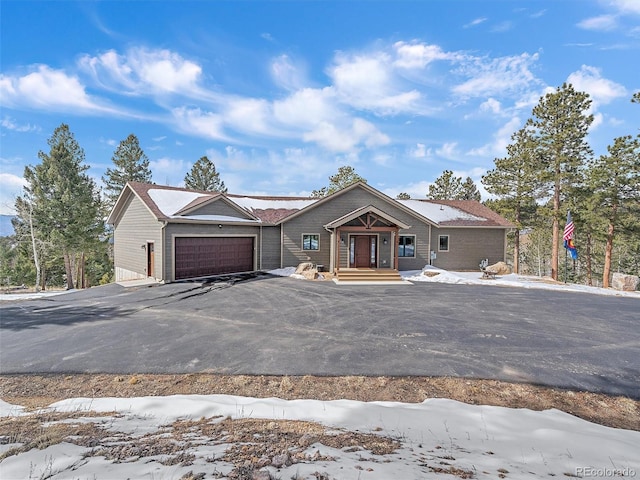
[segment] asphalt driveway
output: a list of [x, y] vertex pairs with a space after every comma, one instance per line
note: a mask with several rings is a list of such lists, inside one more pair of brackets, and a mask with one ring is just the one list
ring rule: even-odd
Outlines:
[[181, 373], [204, 372], [231, 374], [318, 375], [459, 376], [527, 382], [640, 397], [640, 302], [636, 299], [528, 289], [424, 283], [406, 286], [362, 285], [339, 286], [329, 282], [308, 282], [266, 275], [240, 282], [184, 283], [126, 289], [114, 284], [59, 296], [0, 305], [0, 373]]

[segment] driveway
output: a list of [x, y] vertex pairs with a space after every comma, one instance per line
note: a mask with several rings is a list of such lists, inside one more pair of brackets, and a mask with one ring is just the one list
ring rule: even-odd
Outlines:
[[266, 275], [239, 282], [184, 283], [126, 289], [114, 284], [54, 297], [0, 305], [0, 373], [92, 372], [113, 373], [181, 373], [204, 372], [231, 374], [317, 375], [458, 376], [517, 381], [640, 397], [640, 304], [637, 299], [527, 289], [426, 283], [411, 285], [336, 285], [331, 282], [308, 282]]

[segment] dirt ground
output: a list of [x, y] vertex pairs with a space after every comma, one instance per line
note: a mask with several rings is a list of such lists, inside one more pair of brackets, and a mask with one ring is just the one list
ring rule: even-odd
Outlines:
[[445, 377], [371, 377], [357, 376], [335, 377], [293, 376], [261, 376], [201, 374], [171, 375], [147, 375], [76, 374], [72, 375], [0, 375], [0, 398], [4, 401], [34, 409], [46, 406], [62, 399], [78, 397], [123, 397], [162, 396], [178, 394], [224, 394], [263, 398], [274, 397], [285, 399], [313, 399], [324, 400], [347, 399], [363, 401], [395, 401], [418, 403], [429, 398], [447, 398], [467, 403], [542, 410], [555, 408], [592, 422], [616, 428], [640, 430], [640, 401], [624, 397], [617, 397], [600, 394], [549, 388], [534, 385], [502, 382], [493, 380], [482, 380]]

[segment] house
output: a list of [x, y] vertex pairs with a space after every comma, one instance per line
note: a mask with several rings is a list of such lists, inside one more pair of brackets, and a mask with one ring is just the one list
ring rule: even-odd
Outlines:
[[506, 220], [476, 201], [395, 200], [365, 183], [356, 183], [321, 199], [293, 197], [267, 197], [224, 194], [133, 182], [128, 182], [106, 221], [114, 226], [114, 256], [116, 281], [152, 277], [165, 282], [229, 273], [272, 269], [312, 262], [332, 272], [354, 268], [396, 271], [421, 269], [428, 263], [445, 269], [462, 270], [477, 269], [480, 259], [489, 258], [491, 262], [504, 261], [506, 254], [506, 234], [513, 226]]

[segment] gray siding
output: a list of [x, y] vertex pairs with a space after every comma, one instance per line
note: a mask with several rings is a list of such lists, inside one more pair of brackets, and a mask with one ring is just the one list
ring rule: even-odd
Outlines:
[[[482, 259], [488, 258], [490, 264], [505, 260], [504, 256], [505, 248], [505, 229], [459, 228], [433, 228], [432, 230], [432, 249], [436, 251], [437, 257], [432, 263], [437, 267], [450, 270], [479, 270], [479, 264]], [[440, 235], [449, 235], [449, 252], [438, 251]]]
[[260, 242], [259, 240], [260, 230], [258, 226], [246, 226], [224, 225], [220, 229], [217, 224], [210, 225], [179, 223], [169, 223], [165, 228], [165, 241], [163, 254], [166, 259], [170, 259], [165, 264], [164, 275], [165, 281], [171, 281], [175, 280], [174, 269], [174, 242], [173, 240], [175, 236], [211, 236], [224, 237], [239, 236], [254, 237], [254, 269], [258, 269], [258, 265]]
[[114, 266], [116, 270], [122, 272], [115, 280], [124, 280], [123, 275], [134, 279], [136, 275], [127, 275], [125, 271], [132, 272], [141, 277], [147, 277], [147, 251], [141, 247], [148, 242], [154, 242], [155, 253], [154, 272], [156, 278], [162, 279], [163, 265], [162, 253], [163, 249], [162, 234], [162, 224], [156, 220], [143, 203], [133, 193], [125, 204], [122, 217], [118, 220], [114, 230]]
[[260, 268], [263, 270], [269, 270], [281, 268], [281, 231], [280, 226], [270, 226], [262, 228], [262, 265]]
[[231, 206], [223, 200], [219, 199], [187, 214], [188, 215], [220, 215], [233, 217], [251, 219], [252, 217], [248, 213], [244, 213]]
[[[365, 205], [372, 205], [412, 227], [407, 230], [401, 230], [400, 234], [416, 234], [417, 251], [416, 257], [411, 259], [400, 259], [399, 264], [400, 269], [420, 269], [428, 263], [429, 255], [429, 226], [421, 222], [414, 216], [361, 188], [356, 188], [335, 196], [330, 200], [283, 224], [283, 266], [294, 266], [301, 262], [307, 261], [322, 264], [328, 267], [330, 263], [330, 234], [322, 226]], [[302, 234], [320, 234], [320, 249], [316, 251], [302, 251]], [[340, 266], [344, 268], [347, 264], [348, 246], [348, 226], [341, 230], [346, 242], [340, 248]], [[379, 244], [381, 249], [379, 253], [379, 260], [383, 259], [383, 253], [382, 236], [380, 236]]]

